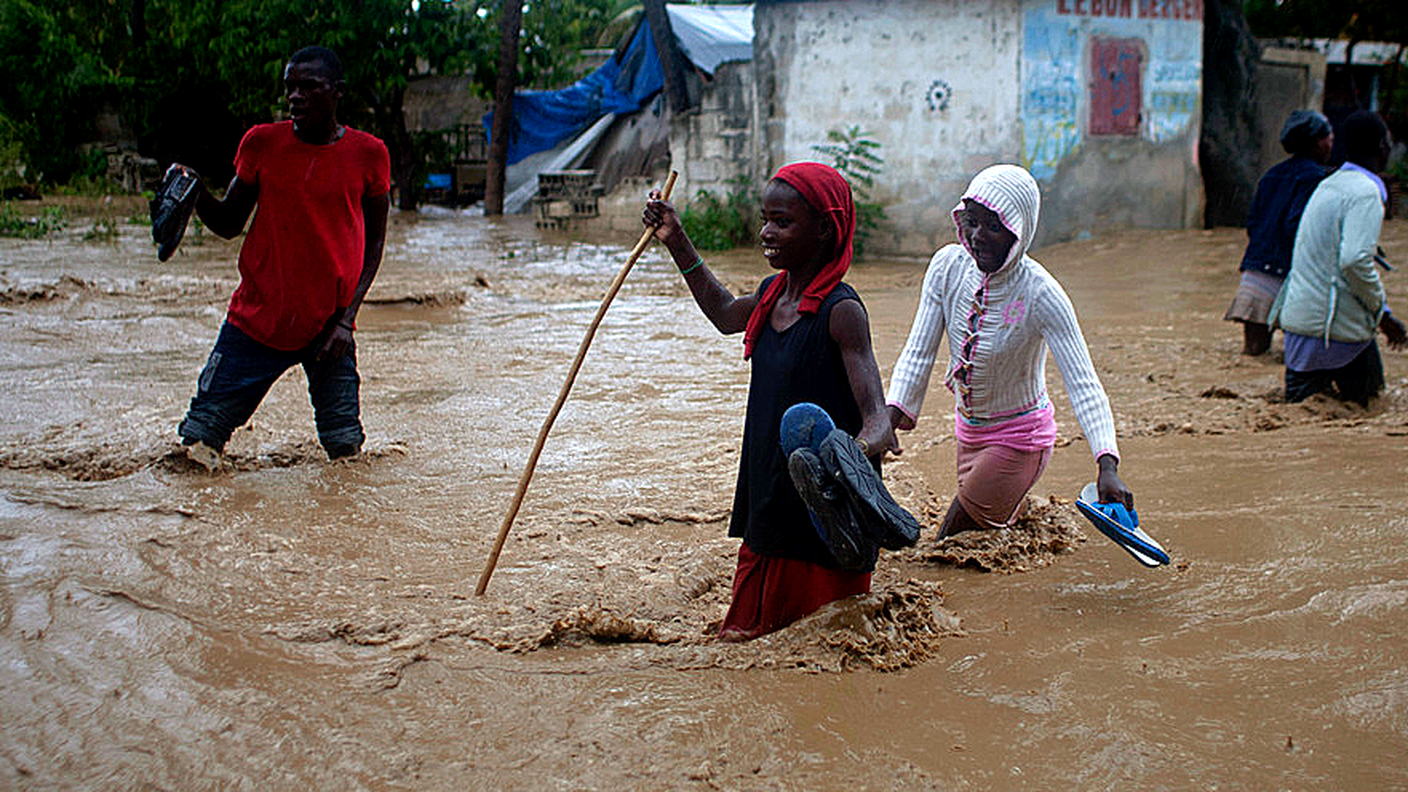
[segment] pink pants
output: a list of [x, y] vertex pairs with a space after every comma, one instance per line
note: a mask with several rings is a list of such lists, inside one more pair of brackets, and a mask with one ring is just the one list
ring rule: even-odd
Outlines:
[[1052, 452], [1050, 447], [1037, 451], [1021, 451], [999, 445], [976, 446], [957, 442], [957, 466], [958, 500], [966, 513], [980, 524], [990, 528], [1008, 527], [1015, 519], [1024, 497], [1036, 482], [1046, 467]]

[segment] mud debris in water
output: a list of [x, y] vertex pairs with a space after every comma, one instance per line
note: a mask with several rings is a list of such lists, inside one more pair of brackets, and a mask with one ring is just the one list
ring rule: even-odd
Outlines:
[[1059, 556], [1073, 551], [1088, 538], [1079, 526], [1083, 520], [1070, 500], [1049, 496], [1044, 503], [1028, 496], [1024, 513], [1010, 528], [964, 531], [908, 552], [924, 562], [943, 564], [989, 572], [1011, 573], [1028, 571], [1055, 563]]
[[[1279, 336], [1267, 356], [1242, 357], [1240, 328], [1220, 319], [1236, 286], [1244, 230], [1127, 232], [1033, 251], [1070, 295], [1116, 418], [1121, 477], [1134, 492], [1143, 527], [1176, 555], [1170, 567], [1148, 570], [1090, 529], [1069, 502], [1096, 471], [1054, 363], [1046, 368], [1059, 442], [1016, 528], [932, 540], [955, 487], [952, 397], [935, 376], [918, 425], [883, 471], [888, 489], [925, 525], [917, 547], [880, 556], [869, 594], [833, 603], [786, 629], [739, 645], [717, 642], [740, 546], [727, 536], [749, 373], [737, 336], [721, 337], [694, 306], [674, 264], [657, 245], [641, 258], [606, 317], [544, 452], [486, 595], [473, 592], [525, 459], [606, 287], [634, 241], [541, 231], [524, 219], [392, 214], [383, 268], [358, 318], [357, 349], [367, 440], [362, 457], [330, 464], [318, 443], [304, 375], [296, 367], [278, 381], [214, 474], [188, 467], [175, 435], [237, 282], [238, 243], [193, 234], [169, 263], [156, 263], [148, 228], [120, 222], [115, 240], [86, 243], [79, 225], [42, 241], [0, 240], [0, 666], [0, 788], [619, 789], [1010, 789], [1403, 788], [1408, 653], [1398, 641], [1408, 580], [1393, 549], [1408, 543], [1408, 352], [1382, 347], [1387, 388], [1367, 409], [1323, 397], [1285, 404]], [[907, 337], [930, 249], [903, 260], [858, 260], [846, 276], [864, 300], [883, 379]], [[708, 267], [736, 292], [752, 292], [770, 270], [755, 250], [710, 254]], [[1393, 260], [1408, 250], [1408, 221], [1387, 219], [1382, 243]], [[1408, 305], [1408, 277], [1386, 274], [1390, 305]]]
[[7, 278], [0, 276], [0, 305], [9, 305], [51, 301], [69, 298], [93, 288], [93, 284], [79, 278], [65, 275], [54, 282], [43, 282], [27, 285], [10, 284]]

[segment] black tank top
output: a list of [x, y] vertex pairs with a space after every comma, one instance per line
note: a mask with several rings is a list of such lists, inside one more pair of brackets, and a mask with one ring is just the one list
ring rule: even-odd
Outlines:
[[[766, 320], [751, 357], [752, 367], [739, 472], [728, 535], [741, 538], [757, 554], [809, 561], [834, 568], [836, 564], [816, 533], [805, 506], [792, 483], [780, 443], [780, 421], [786, 409], [799, 402], [812, 402], [827, 410], [837, 427], [855, 436], [863, 424], [838, 347], [829, 332], [831, 309], [842, 300], [861, 300], [848, 284], [838, 283], [814, 314], [804, 314], [790, 327], [779, 333]], [[760, 286], [759, 295], [767, 286], [771, 277]]]

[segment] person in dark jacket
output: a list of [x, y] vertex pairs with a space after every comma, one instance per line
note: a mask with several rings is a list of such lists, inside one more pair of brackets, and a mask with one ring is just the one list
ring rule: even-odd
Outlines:
[[1307, 201], [1327, 172], [1326, 167], [1333, 144], [1333, 133], [1326, 117], [1314, 111], [1298, 110], [1290, 114], [1280, 133], [1281, 145], [1290, 157], [1269, 169], [1259, 181], [1248, 220], [1248, 243], [1240, 265], [1241, 277], [1238, 290], [1224, 318], [1244, 325], [1244, 354], [1256, 356], [1269, 350], [1272, 334], [1266, 320], [1271, 306], [1289, 270], [1297, 227]]

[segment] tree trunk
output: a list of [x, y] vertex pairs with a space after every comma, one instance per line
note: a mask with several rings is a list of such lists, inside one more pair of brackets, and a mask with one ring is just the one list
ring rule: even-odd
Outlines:
[[1207, 0], [1204, 6], [1202, 125], [1199, 143], [1199, 163], [1205, 187], [1205, 226], [1244, 226], [1258, 179], [1256, 152], [1262, 147], [1262, 133], [1256, 116], [1256, 72], [1261, 50], [1243, 18], [1239, 0]]
[[145, 23], [146, 5], [146, 0], [130, 0], [128, 8], [128, 23], [131, 29], [132, 47], [132, 52], [140, 52], [147, 42], [148, 37]]
[[404, 109], [405, 88], [397, 87], [390, 96], [390, 124], [393, 131], [393, 139], [390, 148], [394, 180], [400, 187], [398, 197], [398, 208], [404, 211], [415, 211], [418, 205], [420, 187], [415, 178], [417, 153], [406, 124]]
[[511, 128], [513, 95], [516, 85], [519, 42], [522, 23], [522, 0], [505, 0], [500, 29], [501, 38], [494, 110], [486, 173], [484, 208], [486, 215], [501, 215], [504, 209], [505, 175], [509, 137]]
[[643, 0], [645, 15], [650, 27], [653, 41], [662, 65], [665, 92], [671, 111], [678, 113], [688, 110], [690, 103], [684, 77], [683, 62], [670, 23], [664, 0]]
[[1394, 100], [1397, 89], [1401, 63], [1405, 50], [1405, 44], [1400, 43], [1397, 48], [1392, 62], [1389, 68], [1386, 84], [1383, 91], [1384, 100], [1379, 114], [1387, 121], [1391, 118], [1396, 108]]

